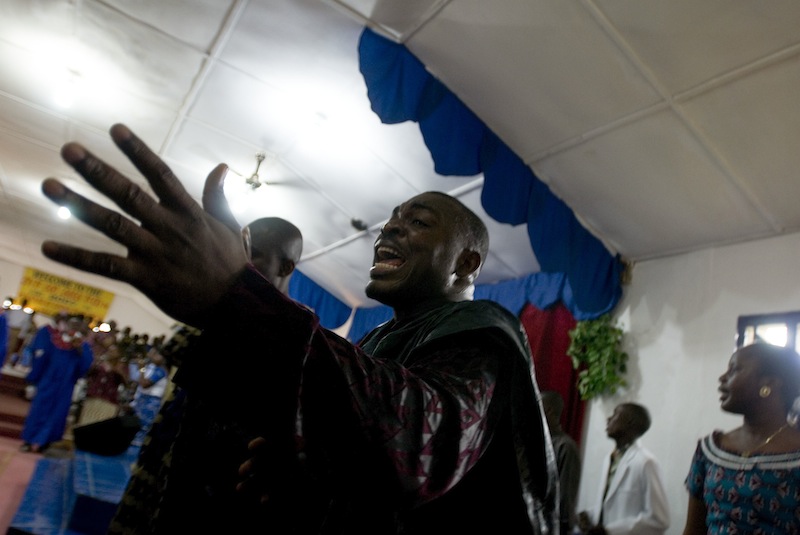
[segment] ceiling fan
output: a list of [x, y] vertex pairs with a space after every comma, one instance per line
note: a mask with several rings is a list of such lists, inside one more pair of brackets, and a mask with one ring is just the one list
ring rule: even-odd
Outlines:
[[253, 190], [260, 188], [265, 182], [261, 182], [258, 172], [262, 163], [266, 158], [266, 153], [262, 151], [255, 154], [255, 156], [257, 163], [256, 167], [254, 171], [250, 176], [245, 179], [246, 184]]
[[243, 177], [247, 186], [253, 191], [257, 190], [264, 185], [273, 186], [282, 185], [280, 186], [301, 187], [301, 185], [291, 181], [285, 181], [281, 180], [275, 181], [262, 179], [259, 174], [260, 168], [262, 164], [265, 160], [274, 160], [275, 156], [264, 151], [260, 151], [255, 154], [256, 164], [255, 170], [248, 177], [232, 168], [228, 169], [239, 176]]

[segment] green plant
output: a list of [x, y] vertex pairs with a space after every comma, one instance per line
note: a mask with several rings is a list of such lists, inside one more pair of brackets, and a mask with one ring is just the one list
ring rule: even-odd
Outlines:
[[566, 354], [571, 357], [574, 369], [579, 370], [577, 385], [581, 399], [586, 400], [605, 394], [614, 394], [618, 388], [628, 385], [623, 376], [626, 372], [628, 354], [621, 349], [623, 331], [612, 319], [611, 315], [607, 313], [595, 319], [578, 321], [575, 328], [569, 332], [571, 342]]

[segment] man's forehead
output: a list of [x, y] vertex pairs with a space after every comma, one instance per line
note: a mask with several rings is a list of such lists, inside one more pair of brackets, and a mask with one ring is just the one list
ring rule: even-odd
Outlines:
[[455, 205], [450, 198], [445, 195], [430, 193], [423, 193], [412, 198], [395, 207], [392, 213], [396, 214], [400, 212], [415, 209], [422, 209], [434, 211], [452, 210]]
[[758, 356], [758, 349], [751, 345], [752, 346], [745, 346], [734, 352], [731, 358], [731, 362], [735, 362], [740, 364], [744, 363], [748, 361], [756, 360]]

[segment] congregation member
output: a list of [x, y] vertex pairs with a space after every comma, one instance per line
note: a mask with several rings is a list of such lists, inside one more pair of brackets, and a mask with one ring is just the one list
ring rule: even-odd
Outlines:
[[4, 310], [0, 310], [0, 368], [4, 367], [8, 346], [8, 328]]
[[52, 443], [62, 441], [76, 383], [89, 369], [93, 361], [93, 356], [90, 345], [86, 341], [87, 330], [82, 318], [77, 316], [67, 317], [57, 316], [55, 326], [47, 325], [38, 329], [30, 348], [33, 358], [32, 367], [26, 378], [27, 383], [36, 389], [25, 419], [21, 435], [23, 442], [20, 450], [36, 453], [44, 452]]
[[726, 412], [743, 416], [742, 425], [730, 431], [717, 430], [698, 441], [686, 481], [689, 497], [688, 509], [684, 535], [747, 533], [769, 535], [800, 533], [800, 432], [797, 428], [800, 390], [800, 355], [792, 349], [759, 342], [740, 348], [731, 355], [727, 369], [719, 378], [721, 409]]
[[23, 298], [20, 303], [10, 305], [5, 314], [8, 333], [7, 334], [7, 357], [11, 364], [16, 364], [20, 358], [20, 353], [27, 340], [31, 339], [37, 329], [34, 320], [35, 313], [28, 305], [28, 300]]
[[140, 427], [131, 444], [138, 447], [142, 445], [145, 437], [159, 410], [169, 382], [169, 372], [164, 357], [159, 350], [152, 348], [147, 352], [142, 368], [138, 370], [136, 381], [137, 385], [130, 405], [140, 422]]
[[579, 514], [579, 527], [585, 535], [661, 535], [669, 528], [669, 507], [660, 466], [655, 456], [638, 441], [651, 426], [650, 415], [646, 408], [639, 404], [629, 402], [617, 405], [607, 421], [606, 433], [616, 444], [611, 454], [605, 457], [595, 508]]
[[[181, 386], [184, 382], [179, 364], [199, 350], [196, 345], [202, 341], [199, 330], [182, 328], [164, 346], [164, 353], [178, 369], [173, 380], [177, 383], [153, 423], [151, 430], [144, 438], [141, 451], [121, 503], [111, 523], [109, 534], [157, 532], [161, 524], [180, 522], [180, 518], [190, 514], [209, 529], [245, 533], [256, 530], [263, 521], [260, 508], [244, 501], [236, 492], [239, 465], [248, 457], [248, 437], [234, 420], [214, 406], [188, 394]], [[289, 282], [302, 253], [302, 234], [296, 226], [282, 218], [264, 217], [250, 223], [242, 231], [243, 244], [253, 265], [262, 276], [281, 292], [288, 295]], [[219, 360], [227, 366], [223, 359], [240, 358], [237, 354], [227, 353]]]
[[560, 505], [560, 534], [565, 535], [571, 535], [576, 524], [576, 509], [581, 473], [581, 461], [579, 448], [574, 439], [563, 430], [561, 422], [564, 406], [564, 402], [560, 393], [551, 390], [541, 392], [543, 409], [549, 429], [554, 450], [559, 477]]
[[[265, 516], [281, 532], [297, 532], [298, 518], [319, 518], [317, 525], [302, 525], [305, 533], [371, 534], [484, 533], [537, 534], [558, 532], [557, 475], [552, 449], [538, 397], [528, 344], [518, 319], [494, 302], [473, 300], [474, 284], [488, 250], [488, 232], [479, 218], [456, 199], [436, 191], [419, 194], [397, 206], [377, 236], [366, 295], [393, 308], [395, 317], [372, 332], [357, 346], [321, 327], [314, 313], [285, 297], [250, 264], [222, 190], [226, 166], [215, 167], [205, 183], [203, 208], [197, 205], [166, 165], [124, 126], [117, 124], [111, 130], [112, 139], [143, 174], [158, 197], [152, 196], [77, 143], [63, 146], [62, 157], [93, 186], [123, 209], [132, 220], [81, 196], [54, 179], [44, 180], [43, 191], [52, 201], [72, 208], [81, 220], [119, 242], [127, 251], [125, 256], [93, 252], [50, 241], [41, 246], [46, 257], [73, 267], [130, 283], [175, 319], [203, 330], [201, 351], [181, 364], [187, 392], [216, 405], [261, 444], [242, 487], [243, 500], [252, 492], [260, 497]], [[194, 532], [195, 517], [184, 517], [153, 532]], [[326, 497], [325, 507], [307, 511], [309, 489]], [[221, 354], [236, 354], [237, 364], [227, 374], [218, 365]]]
[[[105, 350], [103, 354], [96, 356], [94, 361], [85, 376], [86, 384], [85, 395], [81, 402], [77, 425], [84, 425], [116, 417], [120, 412], [120, 395], [127, 383], [127, 368], [121, 361], [121, 351], [115, 343], [111, 343]], [[98, 344], [95, 348], [100, 348], [103, 346]]]

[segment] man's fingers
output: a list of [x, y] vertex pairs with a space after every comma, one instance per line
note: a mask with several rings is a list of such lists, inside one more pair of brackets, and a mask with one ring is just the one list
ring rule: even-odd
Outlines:
[[262, 449], [267, 443], [266, 439], [263, 437], [257, 437], [253, 439], [248, 443], [248, 451], [255, 452]]
[[158, 202], [138, 186], [80, 145], [76, 143], [68, 143], [62, 147], [61, 154], [63, 159], [85, 178], [87, 182], [114, 202], [133, 217], [143, 222], [154, 219], [159, 219], [163, 210], [158, 206]]
[[50, 259], [75, 268], [132, 284], [134, 276], [131, 263], [127, 259], [111, 254], [94, 252], [52, 241], [44, 241], [41, 248], [43, 254]]
[[267, 443], [266, 439], [262, 437], [258, 437], [253, 439], [248, 443], [247, 448], [251, 455], [251, 457], [242, 463], [239, 468], [239, 475], [244, 477], [251, 476], [256, 471], [258, 462], [258, 455], [262, 453]]
[[229, 168], [224, 164], [219, 164], [208, 176], [205, 182], [202, 197], [203, 206], [206, 212], [235, 232], [239, 234], [241, 228], [231, 210], [224, 193], [224, 182]]
[[[42, 250], [49, 258], [79, 269], [129, 283], [141, 291], [168, 314], [183, 322], [198, 326], [205, 324], [215, 303], [219, 302], [244, 268], [247, 261], [238, 231], [234, 234], [227, 226], [208, 214], [186, 191], [168, 167], [141, 141], [122, 125], [115, 125], [110, 132], [117, 145], [146, 177], [158, 199], [78, 144], [68, 143], [62, 147], [62, 157], [96, 190], [120, 207], [122, 211], [110, 210], [70, 190], [54, 179], [46, 180], [41, 187], [45, 195], [58, 204], [68, 206], [76, 217], [127, 248], [127, 257], [89, 251], [51, 241], [43, 244]], [[216, 173], [211, 180], [218, 182], [220, 173]]]
[[[76, 217], [128, 248], [136, 250], [148, 250], [150, 246], [149, 233], [121, 215], [98, 205], [73, 192], [54, 179], [46, 179], [42, 185], [42, 192], [55, 203], [68, 207]], [[126, 258], [107, 253], [94, 252], [52, 241], [44, 241], [41, 249], [44, 255], [53, 260], [76, 268], [133, 284], [137, 281], [137, 266]]]
[[247, 460], [241, 464], [238, 471], [239, 475], [245, 477], [250, 475], [254, 470], [253, 460]]
[[56, 204], [68, 207], [73, 215], [88, 225], [98, 230], [113, 240], [133, 251], [152, 251], [157, 245], [148, 231], [116, 212], [103, 207], [73, 192], [58, 181], [53, 179], [46, 179], [42, 185], [42, 190], [45, 195]]
[[172, 208], [181, 208], [193, 206], [195, 202], [188, 193], [180, 181], [162, 159], [156, 154], [140, 139], [124, 125], [115, 123], [110, 130], [111, 137], [119, 148], [144, 176], [163, 205]]

